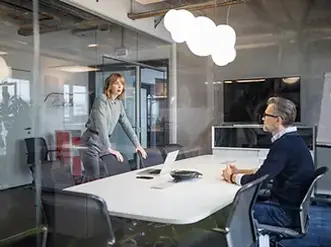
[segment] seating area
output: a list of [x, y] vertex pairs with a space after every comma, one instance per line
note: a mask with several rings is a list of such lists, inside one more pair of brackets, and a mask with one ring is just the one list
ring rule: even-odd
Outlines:
[[[221, 183], [216, 186], [214, 176], [224, 164], [217, 155], [219, 151], [216, 146], [212, 155], [201, 154], [202, 150], [184, 148], [178, 144], [170, 144], [162, 147], [146, 148], [147, 156], [145, 160], [140, 154], [130, 161], [124, 154], [124, 162], [119, 162], [114, 155], [108, 154], [101, 156], [103, 176], [101, 180], [94, 181], [85, 176], [79, 183], [75, 182], [70, 167], [64, 163], [62, 158], [51, 160], [50, 152], [58, 151], [49, 149], [44, 138], [30, 138], [25, 140], [27, 155], [27, 163], [34, 180], [33, 184], [16, 189], [0, 191], [0, 196], [4, 202], [2, 211], [12, 228], [1, 229], [0, 246], [19, 246], [30, 243], [35, 244], [38, 239], [40, 246], [89, 246], [93, 245], [104, 246], [177, 246], [188, 247], [211, 246], [258, 246], [264, 247], [275, 246], [328, 246], [328, 237], [324, 235], [328, 228], [327, 224], [331, 223], [331, 208], [327, 202], [320, 203], [324, 200], [314, 200], [313, 191], [317, 184], [328, 172], [328, 167], [320, 167], [316, 169], [315, 176], [301, 204], [295, 209], [300, 219], [300, 229], [292, 229], [260, 224], [254, 218], [253, 209], [257, 199], [260, 194], [267, 175], [240, 188], [231, 187], [231, 196], [220, 193], [213, 195], [200, 193], [207, 188], [211, 191], [222, 191], [226, 185]], [[177, 191], [184, 189], [185, 181], [175, 185], [160, 175], [153, 175], [154, 184], [142, 184], [134, 176], [151, 167], [158, 167], [162, 170], [190, 167], [203, 173], [202, 181], [188, 182], [192, 190], [196, 192], [200, 203], [193, 198], [186, 202], [192, 209], [178, 214], [174, 211], [165, 211], [163, 217], [157, 209], [157, 203], [165, 197], [161, 194], [150, 194], [149, 189], [156, 189], [161, 192], [168, 187], [178, 186]], [[214, 217], [219, 213], [224, 214], [223, 220], [218, 220], [216, 225], [202, 223], [209, 219], [212, 223]], [[41, 182], [40, 201], [35, 202], [38, 193], [36, 183]], [[178, 152], [169, 165], [165, 161], [174, 151]], [[27, 223], [19, 228], [12, 223], [22, 219]], [[144, 192], [146, 197], [152, 196], [152, 201], [141, 202]], [[214, 209], [206, 214], [198, 211], [209, 207]], [[176, 203], [186, 208], [182, 202], [173, 201], [170, 207], [176, 207]], [[38, 178], [37, 169], [40, 165], [40, 181]], [[185, 231], [181, 230], [184, 225], [190, 226]], [[35, 157], [41, 157], [38, 165]], [[210, 204], [200, 204], [206, 201]], [[246, 156], [245, 161], [250, 163]], [[172, 200], [176, 198], [173, 193]], [[31, 217], [26, 217], [27, 212]], [[136, 190], [142, 195], [136, 194]]]

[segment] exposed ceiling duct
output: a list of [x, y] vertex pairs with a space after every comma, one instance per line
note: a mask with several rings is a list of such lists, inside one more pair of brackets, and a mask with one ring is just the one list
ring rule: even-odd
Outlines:
[[218, 1], [220, 0], [207, 1], [187, 0], [181, 1], [167, 0], [166, 2], [168, 6], [169, 7], [161, 9], [143, 12], [135, 13], [128, 13], [128, 17], [133, 20], [153, 17], [165, 15], [169, 10], [174, 9], [185, 9], [191, 11], [196, 11], [215, 8], [220, 7], [224, 7], [236, 4], [245, 3], [250, 0], [228, 0]]
[[[91, 14], [80, 11], [73, 7], [57, 0], [39, 0], [40, 8], [39, 6], [40, 11], [39, 15], [40, 31], [41, 34], [64, 30], [71, 30], [74, 35], [84, 36], [82, 33], [90, 31], [100, 30], [104, 31], [110, 29], [110, 23], [99, 18]], [[21, 1], [19, 0], [2, 0], [0, 3], [0, 17], [7, 22], [16, 26], [18, 30], [18, 34], [24, 36], [29, 36], [33, 35], [33, 19], [32, 0]]]
[[149, 4], [151, 4], [165, 1], [167, 0], [134, 0], [137, 2], [144, 5]]

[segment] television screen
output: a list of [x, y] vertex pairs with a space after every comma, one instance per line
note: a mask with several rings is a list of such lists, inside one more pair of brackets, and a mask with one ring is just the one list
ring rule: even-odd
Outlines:
[[[256, 148], [258, 149], [265, 148], [269, 149], [272, 143], [271, 140], [272, 135], [262, 130], [262, 125], [258, 125], [261, 127], [247, 127], [249, 126], [241, 127], [233, 127], [229, 126], [214, 127], [214, 147], [219, 147], [242, 148]], [[307, 127], [297, 126], [299, 135], [302, 137], [308, 148], [312, 151], [314, 150], [314, 128]]]
[[296, 123], [301, 121], [300, 110], [301, 112], [300, 103], [300, 77], [280, 77], [276, 78], [260, 78], [252, 79], [230, 80], [223, 81], [224, 116], [224, 122], [249, 123], [262, 123], [262, 116], [265, 110], [268, 98], [275, 96], [286, 98], [294, 102], [297, 109]]

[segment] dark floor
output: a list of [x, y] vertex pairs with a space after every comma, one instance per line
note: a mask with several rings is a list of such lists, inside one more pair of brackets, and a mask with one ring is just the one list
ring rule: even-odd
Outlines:
[[[24, 188], [16, 188], [11, 190], [0, 191], [0, 239], [2, 239], [18, 232], [21, 232], [34, 226], [36, 221], [35, 214], [36, 210], [35, 205], [35, 200], [34, 195], [30, 189]], [[326, 204], [318, 203], [320, 204], [311, 206], [310, 213], [310, 223], [307, 235], [301, 239], [293, 240], [286, 240], [281, 243], [287, 247], [331, 247], [331, 206]], [[35, 246], [35, 244], [31, 244], [22, 243], [23, 245], [18, 246]]]
[[285, 240], [280, 242], [287, 247], [331, 247], [331, 206], [321, 204], [312, 206], [311, 205], [310, 212], [310, 220], [309, 229], [307, 235], [301, 239], [293, 240]]

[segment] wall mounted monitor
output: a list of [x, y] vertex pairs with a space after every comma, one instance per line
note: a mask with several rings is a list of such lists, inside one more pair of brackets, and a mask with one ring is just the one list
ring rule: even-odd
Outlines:
[[[277, 96], [287, 98], [295, 103], [297, 110], [296, 122], [301, 122], [301, 107], [300, 103], [301, 83], [301, 79], [297, 75], [292, 77], [252, 78], [248, 79], [228, 80], [223, 81], [223, 90], [224, 108], [224, 123], [261, 123], [262, 115], [266, 107], [267, 99], [273, 96]], [[216, 96], [216, 102], [219, 97]]]

